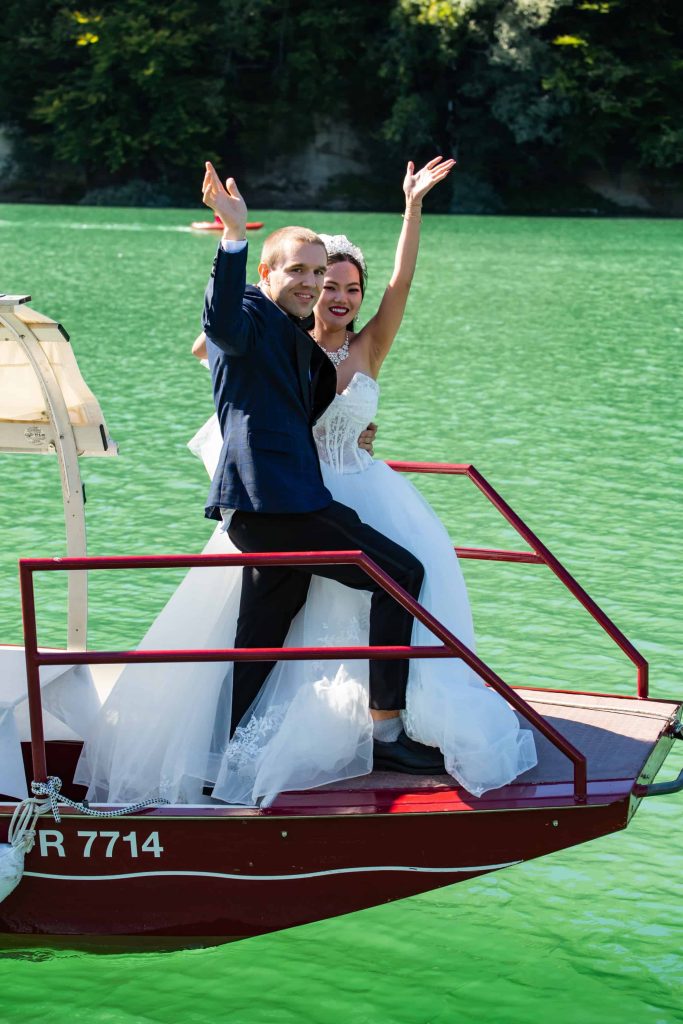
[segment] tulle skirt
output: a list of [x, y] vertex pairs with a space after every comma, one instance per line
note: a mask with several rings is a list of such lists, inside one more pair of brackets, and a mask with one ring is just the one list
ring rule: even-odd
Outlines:
[[[89, 801], [127, 803], [149, 798], [161, 798], [173, 803], [200, 803], [206, 780], [216, 777], [225, 753], [229, 731], [232, 688], [232, 669], [228, 662], [129, 665], [124, 668], [87, 737], [76, 771], [75, 781], [88, 787]], [[231, 647], [234, 642], [241, 587], [241, 568], [191, 568], [142, 640], [138, 649], [205, 648]], [[205, 548], [204, 553], [228, 553], [235, 550], [219, 524]]]
[[[125, 802], [161, 796], [173, 803], [201, 801], [203, 786], [214, 784], [213, 797], [230, 804], [269, 805], [280, 792], [310, 788], [372, 771], [372, 722], [369, 712], [369, 662], [339, 663], [324, 659], [306, 662], [278, 662], [232, 739], [228, 742], [233, 669], [224, 663], [128, 666], [122, 673], [85, 745], [76, 780], [87, 785], [90, 800]], [[443, 751], [447, 771], [474, 796], [504, 785], [537, 764], [532, 732], [521, 728], [514, 710], [459, 659], [419, 659], [411, 662], [403, 722], [409, 736]], [[474, 631], [465, 584], [450, 538], [433, 510], [409, 480], [378, 460], [362, 473], [338, 474], [323, 464], [324, 481], [335, 499], [355, 509], [360, 518], [415, 554], [426, 568], [420, 602], [470, 649], [475, 649]], [[242, 569], [191, 569], [144, 639], [141, 647], [220, 647], [234, 644]], [[313, 576], [306, 603], [291, 624], [286, 646], [367, 645], [371, 594]], [[220, 525], [204, 551], [235, 551]], [[416, 621], [411, 642], [417, 645], [437, 643], [429, 630]]]
[[[280, 662], [274, 670], [229, 744], [213, 795], [226, 802], [270, 804], [278, 792], [318, 785], [366, 773], [372, 770], [372, 723], [369, 713], [369, 662], [355, 661], [346, 664], [321, 661], [304, 663]], [[443, 751], [447, 771], [474, 796], [504, 785], [537, 764], [532, 732], [521, 728], [516, 713], [460, 659], [417, 659], [411, 662], [403, 722], [407, 735]], [[411, 482], [378, 460], [363, 472], [340, 475], [323, 464], [323, 480], [335, 499], [355, 509], [362, 520], [414, 553], [422, 562], [426, 573], [419, 601], [472, 651], [476, 645], [465, 581], [451, 541], [439, 518]], [[370, 595], [320, 577], [312, 578], [306, 604], [293, 623], [288, 642], [295, 646], [356, 645], [368, 643]], [[414, 646], [439, 643], [427, 628], [416, 621], [411, 639]]]

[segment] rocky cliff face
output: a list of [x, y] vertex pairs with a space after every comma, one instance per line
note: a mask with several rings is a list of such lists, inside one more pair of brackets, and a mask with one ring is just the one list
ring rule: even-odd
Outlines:
[[638, 172], [627, 170], [614, 174], [596, 170], [585, 175], [584, 182], [591, 190], [627, 212], [639, 211], [647, 214], [679, 217], [683, 215], [683, 192], [677, 183], [646, 176]]
[[7, 175], [12, 159], [12, 145], [5, 131], [0, 126], [0, 180]]
[[[370, 164], [367, 148], [349, 123], [321, 126], [303, 151], [273, 159], [267, 166], [259, 166], [259, 160], [249, 161], [241, 178], [251, 207], [284, 209], [379, 210], [398, 209], [402, 201], [399, 180], [388, 181], [385, 173], [379, 176]], [[572, 192], [575, 186], [583, 190], [583, 200], [579, 203], [568, 195], [558, 201], [557, 195], [543, 197], [530, 208], [532, 213], [626, 215], [683, 217], [683, 190], [678, 180], [627, 169], [614, 172], [595, 169], [584, 174], [581, 181], [565, 183]], [[44, 190], [33, 195], [37, 180], [18, 180], [13, 159], [13, 146], [8, 134], [0, 127], [0, 200], [34, 202], [57, 201], [95, 203], [102, 205], [184, 205], [185, 194], [178, 191], [162, 195], [155, 183], [137, 180], [83, 193], [83, 186], [68, 182], [68, 194], [59, 194], [61, 168], [46, 168], [40, 179]], [[488, 183], [471, 177], [466, 171], [459, 171], [453, 177], [453, 197], [441, 208], [456, 213], [506, 214], [527, 212], [523, 197], [517, 195], [512, 203], [506, 195], [494, 192]], [[604, 201], [591, 211], [590, 193]], [[52, 181], [54, 193], [47, 186]]]
[[345, 209], [349, 207], [349, 197], [346, 183], [361, 177], [371, 178], [371, 170], [363, 158], [361, 142], [348, 124], [321, 128], [303, 151], [274, 161], [270, 166], [248, 173], [250, 201], [252, 205], [278, 208], [315, 207], [330, 209]]

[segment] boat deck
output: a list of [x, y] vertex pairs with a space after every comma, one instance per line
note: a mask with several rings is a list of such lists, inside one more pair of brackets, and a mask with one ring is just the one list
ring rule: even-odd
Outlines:
[[[681, 705], [673, 701], [641, 700], [637, 698], [541, 691], [521, 691], [529, 703], [587, 758], [589, 799], [614, 799], [630, 791], [635, 781], [648, 782], [654, 777], [666, 752], [645, 770], [657, 744], [679, 715]], [[316, 792], [336, 804], [340, 801], [353, 803], [356, 811], [368, 800], [383, 803], [382, 796], [400, 792], [403, 797], [393, 798], [391, 810], [398, 809], [396, 799], [401, 805], [401, 811], [437, 809], [424, 803], [431, 795], [445, 809], [471, 809], [498, 808], [532, 802], [544, 805], [550, 800], [570, 798], [573, 790], [573, 764], [531, 725], [522, 723], [533, 730], [538, 756], [538, 764], [504, 788], [473, 798], [447, 775], [415, 776], [390, 772], [380, 772], [324, 786], [313, 792], [281, 795], [271, 808], [273, 812], [299, 809], [304, 801], [310, 807]]]
[[[654, 745], [675, 714], [676, 703], [632, 698], [552, 693], [526, 697], [528, 701], [587, 758], [590, 780], [625, 779], [638, 777]], [[524, 782], [557, 782], [572, 781], [572, 765], [546, 738], [534, 731], [539, 760], [538, 765], [520, 778]]]
[[[525, 696], [529, 703], [538, 711], [587, 758], [589, 779], [593, 782], [600, 780], [631, 779], [638, 777], [654, 745], [675, 714], [676, 703], [670, 702], [560, 693], [545, 693], [539, 697]], [[523, 727], [533, 730], [539, 764], [516, 779], [518, 785], [572, 782], [574, 768], [567, 758], [533, 727], [519, 717]], [[405, 789], [406, 774], [374, 772], [370, 775], [326, 786], [321, 789], [358, 789], [377, 788], [379, 784], [393, 787], [398, 778]], [[410, 788], [428, 788], [438, 784], [453, 785], [449, 776], [411, 777]]]
[[[429, 813], [437, 811], [477, 811], [529, 807], [563, 806], [574, 803], [573, 764], [528, 722], [523, 726], [534, 731], [539, 764], [509, 785], [474, 798], [448, 775], [420, 776], [381, 771], [304, 791], [281, 794], [269, 809], [229, 806], [207, 798], [206, 804], [168, 806], [146, 811], [146, 815], [252, 816], [261, 814], [308, 815], [362, 813]], [[681, 710], [680, 702], [644, 700], [638, 698], [532, 690], [523, 690], [523, 695], [536, 710], [587, 758], [588, 803], [605, 803], [623, 799], [631, 793], [636, 782], [652, 782], [673, 741], [665, 738]], [[85, 794], [81, 788], [68, 785], [82, 744], [68, 741], [56, 741], [47, 743], [49, 771], [63, 778], [65, 793], [79, 800]], [[27, 778], [30, 774], [30, 746], [23, 744]]]

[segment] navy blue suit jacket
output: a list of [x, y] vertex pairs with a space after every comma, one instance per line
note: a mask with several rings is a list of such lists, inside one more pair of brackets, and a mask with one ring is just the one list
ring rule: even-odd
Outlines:
[[206, 517], [220, 520], [220, 508], [272, 513], [299, 513], [319, 510], [330, 504], [333, 498], [323, 484], [319, 460], [311, 428], [336, 393], [336, 372], [332, 364], [306, 332], [256, 287], [246, 286], [247, 247], [237, 253], [225, 253], [220, 244], [206, 291], [203, 321], [213, 385], [215, 403], [224, 442], [205, 510]]

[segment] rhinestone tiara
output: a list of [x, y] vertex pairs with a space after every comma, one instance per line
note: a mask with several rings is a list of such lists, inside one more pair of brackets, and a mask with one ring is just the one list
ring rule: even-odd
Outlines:
[[350, 241], [346, 236], [341, 234], [331, 235], [319, 233], [319, 237], [324, 242], [328, 257], [335, 255], [344, 255], [351, 256], [360, 264], [364, 276], [367, 276], [367, 268], [364, 256], [360, 248]]

